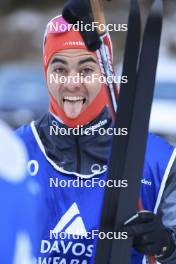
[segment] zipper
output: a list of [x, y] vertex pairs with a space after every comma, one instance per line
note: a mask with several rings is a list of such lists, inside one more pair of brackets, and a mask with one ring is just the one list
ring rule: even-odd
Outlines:
[[76, 168], [76, 172], [80, 174], [81, 172], [81, 153], [79, 143], [79, 138], [77, 135], [75, 140], [76, 146], [76, 162], [77, 160], [76, 164], [77, 164]]

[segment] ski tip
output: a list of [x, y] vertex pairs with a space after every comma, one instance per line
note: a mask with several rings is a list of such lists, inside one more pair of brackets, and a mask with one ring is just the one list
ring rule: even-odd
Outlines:
[[153, 15], [158, 16], [162, 16], [163, 12], [163, 1], [161, 0], [154, 0], [154, 1], [152, 5], [151, 11]]
[[135, 13], [138, 13], [136, 14], [140, 15], [140, 9], [138, 0], [131, 0], [130, 3], [131, 10]]

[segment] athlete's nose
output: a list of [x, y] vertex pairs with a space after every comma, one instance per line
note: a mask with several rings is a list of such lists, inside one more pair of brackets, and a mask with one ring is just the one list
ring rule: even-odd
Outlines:
[[65, 87], [69, 90], [72, 91], [80, 89], [82, 85], [81, 81], [81, 77], [79, 73], [73, 70], [69, 73], [69, 74], [66, 79]]

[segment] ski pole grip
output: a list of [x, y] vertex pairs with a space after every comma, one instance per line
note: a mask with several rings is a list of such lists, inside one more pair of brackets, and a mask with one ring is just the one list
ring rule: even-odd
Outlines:
[[[91, 7], [94, 20], [94, 22], [98, 22], [98, 24], [97, 31], [99, 35], [101, 35], [105, 33], [106, 31], [106, 23], [103, 9], [103, 5], [102, 0], [90, 0]], [[105, 26], [100, 26], [102, 24]]]

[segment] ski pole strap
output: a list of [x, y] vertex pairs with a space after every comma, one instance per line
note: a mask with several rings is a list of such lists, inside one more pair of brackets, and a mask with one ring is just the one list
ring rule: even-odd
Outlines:
[[[108, 179], [119, 180], [125, 179], [128, 183], [128, 189], [111, 189], [106, 188], [104, 198], [101, 221], [99, 230], [106, 233], [110, 231], [117, 232], [125, 221], [127, 219], [137, 211], [137, 206], [139, 197], [140, 185], [140, 181], [142, 176], [144, 160], [148, 131], [148, 126], [153, 95], [160, 40], [162, 24], [162, 0], [155, 0], [148, 17], [144, 33], [142, 47], [140, 57], [139, 54], [139, 40], [140, 24], [138, 4], [137, 0], [132, 0], [131, 4], [129, 20], [129, 26], [124, 61], [123, 73], [128, 73], [128, 86], [121, 87], [118, 105], [118, 116], [116, 120], [116, 127], [127, 127], [129, 132], [128, 136], [122, 137], [114, 136], [112, 144], [112, 151], [109, 166], [109, 170]], [[132, 239], [114, 239], [112, 243], [109, 239], [101, 240], [98, 239], [95, 257], [95, 264], [116, 264], [118, 259], [118, 264], [129, 264], [130, 260], [132, 243]], [[133, 77], [130, 73], [130, 68], [137, 72]], [[135, 30], [131, 35], [134, 26], [138, 33], [134, 36]], [[139, 67], [136, 66], [139, 59]], [[132, 45], [133, 49], [128, 49]], [[134, 15], [135, 19], [131, 19]], [[127, 118], [127, 121], [123, 120]]]

